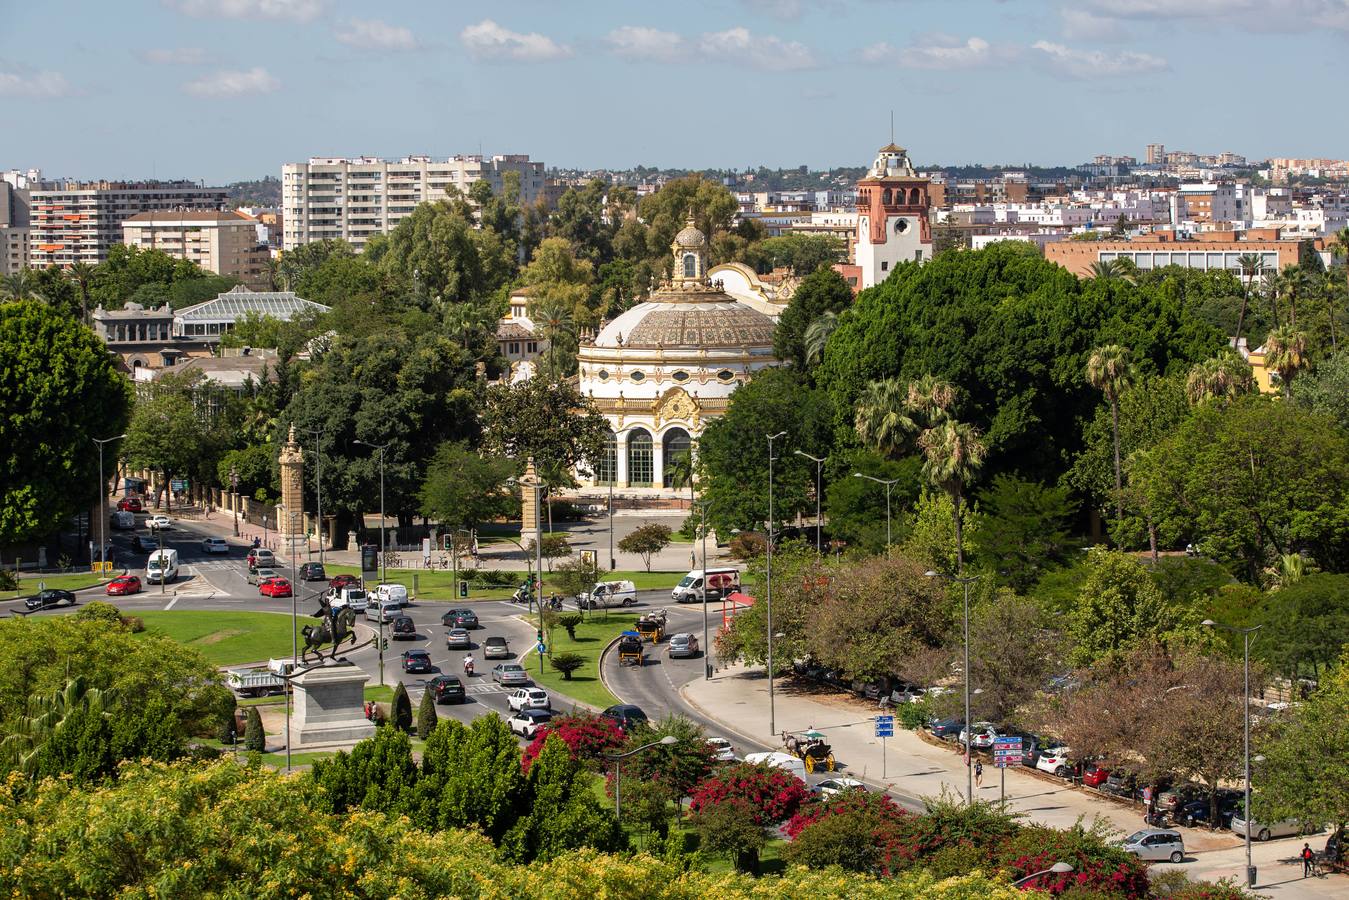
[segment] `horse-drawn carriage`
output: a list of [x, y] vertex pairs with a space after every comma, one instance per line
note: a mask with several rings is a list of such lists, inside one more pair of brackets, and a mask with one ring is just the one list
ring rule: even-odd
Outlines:
[[636, 630], [641, 638], [652, 643], [657, 643], [664, 638], [667, 622], [667, 615], [664, 609], [646, 614], [639, 618], [636, 624]]
[[644, 662], [644, 650], [641, 637], [636, 631], [625, 631], [620, 637], [617, 647], [618, 658], [620, 665], [629, 665], [642, 666]]
[[787, 734], [785, 738], [785, 750], [803, 760], [807, 773], [812, 773], [819, 770], [832, 772], [837, 767], [831, 746], [825, 741], [825, 736], [818, 731], [810, 730], [804, 732]]

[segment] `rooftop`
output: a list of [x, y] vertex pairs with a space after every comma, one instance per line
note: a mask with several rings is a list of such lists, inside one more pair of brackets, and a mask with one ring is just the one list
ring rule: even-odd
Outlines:
[[287, 321], [302, 311], [311, 309], [320, 312], [328, 312], [329, 307], [299, 297], [293, 292], [266, 292], [254, 291], [239, 285], [213, 299], [179, 310], [176, 318], [183, 322], [233, 321], [252, 313]]
[[123, 224], [140, 223], [222, 222], [240, 222], [255, 224], [255, 219], [237, 211], [202, 210], [196, 209], [183, 209], [181, 210], [166, 210], [143, 212], [123, 220]]

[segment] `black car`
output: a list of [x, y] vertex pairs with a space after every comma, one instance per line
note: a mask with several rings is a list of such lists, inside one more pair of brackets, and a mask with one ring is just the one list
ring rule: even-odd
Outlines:
[[298, 573], [300, 580], [307, 581], [318, 581], [327, 580], [326, 574], [323, 564], [319, 563], [310, 562], [302, 564], [299, 568]]
[[76, 599], [74, 594], [68, 591], [56, 589], [47, 589], [25, 600], [26, 608], [31, 611], [64, 606], [72, 606], [76, 604]]
[[630, 704], [620, 704], [607, 708], [601, 715], [614, 722], [622, 731], [626, 732], [637, 726], [648, 722], [648, 717], [640, 707]]
[[477, 629], [480, 625], [477, 615], [472, 610], [464, 608], [448, 610], [442, 617], [442, 624], [446, 627], [456, 627], [468, 629]]
[[466, 693], [464, 685], [458, 677], [450, 675], [438, 675], [429, 682], [428, 689], [432, 691], [436, 703], [450, 702], [455, 703], [466, 703]]
[[425, 673], [434, 670], [429, 653], [425, 650], [415, 649], [403, 652], [402, 659], [404, 671], [410, 673]]
[[409, 616], [396, 616], [391, 623], [391, 630], [393, 639], [415, 639], [417, 636], [417, 628], [415, 622]]
[[941, 719], [934, 720], [928, 729], [934, 736], [944, 740], [955, 740], [966, 725], [961, 717], [949, 717]]
[[1129, 773], [1121, 772], [1112, 772], [1105, 781], [1098, 787], [1102, 792], [1123, 798], [1129, 798], [1133, 796], [1137, 788], [1135, 776]]
[[1176, 824], [1191, 827], [1201, 824], [1219, 828], [1229, 828], [1233, 817], [1242, 806], [1242, 794], [1220, 794], [1218, 798], [1218, 819], [1216, 824], [1210, 822], [1211, 807], [1209, 799], [1196, 800], [1183, 804], [1174, 814]]

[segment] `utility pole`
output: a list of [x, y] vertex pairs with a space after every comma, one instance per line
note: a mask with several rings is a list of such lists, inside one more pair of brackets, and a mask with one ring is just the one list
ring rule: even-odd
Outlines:
[[969, 616], [970, 586], [984, 576], [980, 575], [970, 576], [950, 576], [930, 570], [924, 574], [930, 578], [937, 578], [961, 584], [964, 592], [963, 619], [963, 631], [964, 637], [963, 660], [965, 751], [964, 755], [967, 772], [967, 804], [973, 804], [973, 780], [972, 759], [973, 725], [971, 718], [971, 675], [969, 658], [970, 648]]
[[822, 465], [826, 458], [819, 458], [796, 449], [795, 454], [813, 461], [816, 465], [816, 483], [815, 487], [816, 501], [816, 533], [817, 557], [822, 556], [822, 540], [821, 536], [822, 530], [821, 501], [821, 477]]
[[773, 441], [786, 435], [786, 430], [766, 437], [768, 442], [769, 482], [769, 506], [767, 551], [766, 600], [767, 649], [767, 669], [770, 716], [770, 733], [776, 735], [775, 720], [774, 672], [773, 664], [772, 585], [772, 570], [773, 548], [775, 530], [774, 523], [774, 495], [773, 464], [775, 459]]
[[709, 624], [707, 602], [707, 596], [708, 574], [706, 513], [708, 504], [706, 500], [702, 500], [699, 504], [701, 513], [702, 575], [701, 599], [703, 616], [703, 651], [705, 674], [705, 679], [710, 680], [714, 669], [710, 661]]
[[238, 488], [239, 476], [236, 468], [232, 466], [229, 475], [232, 493], [231, 500], [231, 505], [233, 512], [233, 536], [239, 536], [238, 509]]
[[313, 434], [315, 438], [316, 475], [315, 480], [316, 485], [317, 529], [321, 565], [325, 563], [324, 530], [324, 521], [322, 512], [321, 474], [322, 458], [319, 438], [323, 433], [323, 429], [304, 429], [309, 433]]
[[106, 565], [106, 521], [107, 517], [106, 504], [107, 495], [103, 464], [103, 450], [106, 443], [118, 440], [125, 437], [125, 433], [116, 436], [102, 439], [96, 438], [91, 439], [99, 446], [99, 487], [98, 496], [100, 552], [99, 557], [101, 575]]
[[854, 477], [866, 479], [885, 486], [886, 492], [886, 554], [889, 555], [891, 547], [891, 489], [900, 479], [882, 479], [854, 471]]
[[[353, 442], [379, 451], [380, 479], [380, 514], [381, 524], [380, 528], [381, 542], [379, 559], [381, 571], [381, 583], [387, 583], [387, 546], [385, 532], [385, 509], [384, 472], [385, 454], [389, 444], [379, 445], [359, 440]], [[383, 632], [384, 618], [382, 609], [377, 617], [380, 674], [379, 679], [379, 685], [384, 686], [384, 636]]]

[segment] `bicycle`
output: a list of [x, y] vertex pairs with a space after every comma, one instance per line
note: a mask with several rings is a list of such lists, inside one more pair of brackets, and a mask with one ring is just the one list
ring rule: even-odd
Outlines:
[[385, 568], [397, 568], [401, 567], [401, 559], [399, 554], [395, 551], [388, 551], [383, 556], [383, 564]]

